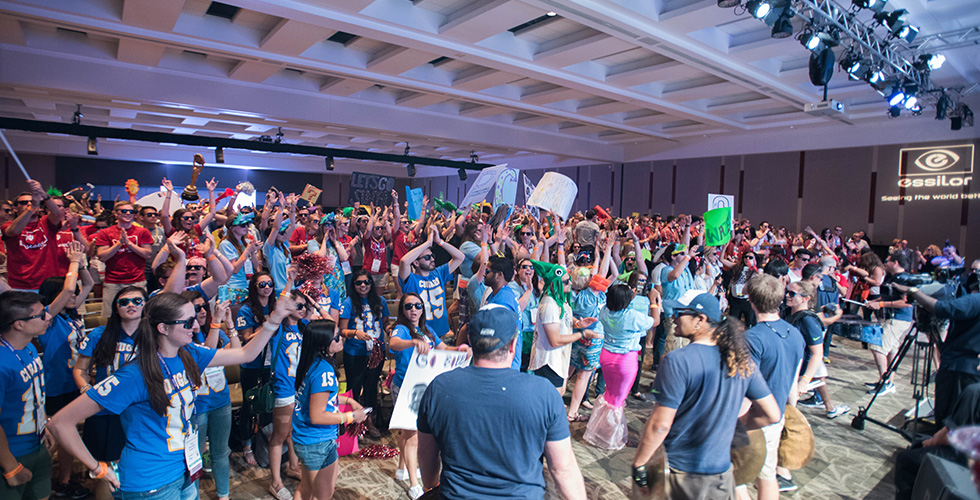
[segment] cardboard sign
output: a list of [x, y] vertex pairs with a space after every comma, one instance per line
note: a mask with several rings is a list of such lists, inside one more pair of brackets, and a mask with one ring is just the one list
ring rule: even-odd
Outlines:
[[348, 205], [352, 206], [356, 201], [363, 205], [387, 206], [391, 204], [392, 200], [391, 193], [395, 186], [395, 181], [394, 177], [384, 176], [373, 174], [353, 172], [351, 178], [348, 201]]
[[526, 204], [530, 206], [535, 206], [557, 215], [563, 219], [567, 219], [577, 194], [577, 186], [573, 180], [563, 175], [552, 171], [546, 172], [532, 193]]
[[462, 352], [433, 349], [424, 355], [420, 355], [416, 349], [410, 361], [395, 404], [389, 425], [389, 429], [417, 430], [418, 409], [423, 394], [428, 386], [436, 376], [468, 364], [467, 353]]
[[494, 191], [493, 207], [495, 209], [504, 204], [511, 206], [515, 205], [516, 201], [517, 187], [519, 173], [517, 169], [504, 169], [501, 173], [497, 180]]
[[487, 196], [497, 183], [497, 179], [506, 168], [506, 164], [502, 164], [482, 170], [476, 180], [459, 205], [465, 209], [474, 204], [485, 200]]
[[704, 212], [705, 232], [705, 246], [719, 246], [729, 244], [732, 234], [731, 215], [732, 207], [721, 207]]
[[322, 192], [322, 190], [317, 188], [310, 184], [307, 184], [304, 189], [301, 195], [301, 199], [305, 200], [311, 205], [315, 205], [318, 199]]
[[[535, 186], [529, 179], [525, 173], [523, 176], [524, 185], [525, 203], [531, 196], [535, 188]], [[535, 219], [539, 219], [539, 210], [535, 207], [529, 207], [532, 214]]]
[[411, 189], [406, 185], [406, 199], [408, 203], [407, 216], [409, 220], [417, 220], [421, 217], [423, 202], [423, 192], [421, 188]]

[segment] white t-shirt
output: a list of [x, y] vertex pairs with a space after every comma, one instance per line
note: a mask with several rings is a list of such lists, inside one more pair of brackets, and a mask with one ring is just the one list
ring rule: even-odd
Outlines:
[[555, 300], [551, 296], [542, 296], [538, 308], [538, 318], [536, 323], [529, 370], [536, 370], [547, 364], [554, 372], [563, 378], [567, 377], [570, 362], [571, 348], [571, 343], [558, 347], [552, 347], [544, 330], [544, 325], [558, 323], [561, 335], [572, 335], [573, 312], [566, 303], [564, 316], [561, 315], [561, 310]]
[[662, 270], [667, 264], [660, 262], [655, 266], [651, 276], [653, 286], [658, 286], [656, 285], [662, 286], [661, 278]]

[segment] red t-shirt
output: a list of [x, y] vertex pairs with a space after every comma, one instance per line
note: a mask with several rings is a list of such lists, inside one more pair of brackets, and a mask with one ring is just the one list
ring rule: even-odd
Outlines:
[[[305, 226], [297, 225], [294, 230], [289, 240], [290, 245], [297, 245], [306, 244], [308, 240], [306, 231]], [[292, 252], [292, 256], [297, 256], [305, 252], [303, 251]]]
[[58, 228], [50, 224], [48, 218], [45, 214], [40, 220], [29, 223], [19, 235], [12, 237], [6, 237], [6, 229], [13, 225], [13, 220], [0, 226], [0, 231], [4, 231], [2, 238], [5, 244], [7, 251], [8, 284], [15, 289], [38, 289], [46, 278], [58, 275], [56, 254], [59, 250], [56, 243]]
[[58, 275], [62, 276], [67, 275], [69, 267], [70, 261], [67, 254], [67, 250], [70, 244], [74, 239], [73, 232], [69, 229], [63, 229], [57, 233], [57, 238], [56, 238], [58, 250], [57, 261], [57, 269]]
[[[126, 245], [121, 245], [119, 249], [105, 264], [105, 283], [126, 284], [139, 282], [145, 280], [145, 272], [146, 260], [133, 252]], [[94, 244], [98, 246], [111, 246], [118, 242], [120, 237], [120, 228], [117, 224], [101, 230], [97, 233]], [[152, 236], [145, 228], [134, 225], [127, 230], [128, 239], [134, 244], [138, 246], [154, 244]]]
[[86, 238], [89, 243], [92, 243], [96, 234], [100, 231], [94, 224], [90, 224], [92, 225], [81, 226], [80, 230], [81, 230], [82, 235]]
[[386, 243], [383, 239], [379, 241], [372, 238], [367, 239], [362, 239], [362, 245], [364, 252], [362, 268], [375, 275], [387, 273], [388, 268], [387, 261], [387, 248]]
[[393, 246], [392, 267], [397, 267], [400, 263], [401, 258], [411, 249], [406, 242], [406, 233], [399, 230], [396, 233], [393, 239]]

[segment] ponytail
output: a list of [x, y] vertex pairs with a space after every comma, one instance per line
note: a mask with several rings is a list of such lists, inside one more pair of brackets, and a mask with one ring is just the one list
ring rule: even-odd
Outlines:
[[732, 316], [729, 316], [720, 323], [715, 325], [714, 339], [719, 350], [723, 367], [729, 377], [737, 376], [746, 377], [752, 374], [753, 366], [750, 352], [744, 334], [744, 325], [740, 320]]

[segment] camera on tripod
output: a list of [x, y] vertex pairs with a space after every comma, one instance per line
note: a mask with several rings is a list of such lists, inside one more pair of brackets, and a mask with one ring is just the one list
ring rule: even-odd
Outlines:
[[906, 273], [902, 273], [895, 276], [893, 280], [889, 283], [881, 285], [881, 290], [883, 294], [892, 295], [900, 295], [901, 293], [894, 289], [892, 285], [896, 284], [908, 287], [920, 287], [937, 282], [932, 276], [926, 273], [918, 274]]

